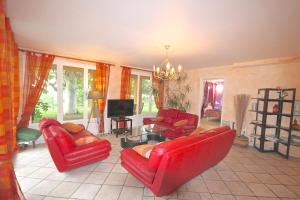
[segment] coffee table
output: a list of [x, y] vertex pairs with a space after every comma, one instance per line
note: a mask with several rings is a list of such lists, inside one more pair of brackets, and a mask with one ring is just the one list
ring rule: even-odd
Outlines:
[[133, 128], [131, 135], [130, 133], [131, 132], [125, 133], [125, 137], [121, 138], [121, 147], [123, 148], [127, 148], [132, 147], [143, 144], [147, 144], [150, 141], [154, 141], [161, 142], [166, 140], [166, 136], [165, 138], [162, 134], [163, 131], [167, 130], [167, 128], [163, 126], [151, 124], [152, 125], [145, 125]]

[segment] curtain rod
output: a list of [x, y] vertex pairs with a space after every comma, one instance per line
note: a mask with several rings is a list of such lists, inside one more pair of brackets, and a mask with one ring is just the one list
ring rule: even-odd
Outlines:
[[152, 70], [143, 68], [135, 67], [125, 65], [121, 65], [121, 67], [126, 67], [137, 70], [149, 72], [152, 72]]
[[111, 66], [115, 66], [115, 64], [104, 62], [106, 61], [102, 61], [90, 60], [84, 59], [72, 57], [60, 55], [55, 54], [46, 52], [39, 51], [28, 49], [23, 48], [19, 48], [18, 47], [19, 51], [24, 52], [31, 52], [43, 54], [43, 53], [46, 54], [50, 54], [56, 56], [54, 57], [58, 57], [68, 59], [76, 60], [86, 62], [97, 63], [99, 62], [111, 65]]

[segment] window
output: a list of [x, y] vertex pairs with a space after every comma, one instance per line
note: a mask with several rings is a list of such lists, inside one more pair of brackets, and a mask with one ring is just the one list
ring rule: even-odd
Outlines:
[[83, 117], [83, 111], [84, 107], [83, 103], [84, 99], [83, 84], [83, 78], [84, 72], [83, 68], [82, 68], [63, 66], [63, 105], [64, 111], [63, 120], [67, 120], [82, 119]]
[[[95, 80], [96, 76], [96, 70], [89, 69], [88, 72], [88, 91], [94, 91], [96, 88]], [[94, 103], [90, 100], [88, 100], [88, 115], [89, 117], [92, 109], [92, 103]], [[95, 113], [94, 112], [92, 117], [96, 117]]]
[[39, 100], [33, 112], [32, 117], [32, 121], [33, 123], [37, 123], [44, 117], [48, 117], [52, 118], [57, 119], [57, 68], [54, 64], [52, 68], [49, 72], [48, 78], [41, 95]]
[[138, 104], [137, 99], [138, 83], [138, 76], [136, 75], [131, 75], [131, 81], [130, 79], [131, 83], [130, 82], [131, 86], [131, 90], [130, 99], [134, 99], [134, 103], [136, 106], [137, 102]]
[[131, 93], [130, 98], [135, 100], [134, 101], [135, 107], [139, 113], [153, 113], [158, 111], [154, 102], [153, 96], [152, 93], [152, 86], [150, 76], [133, 74], [131, 76]]
[[37, 105], [33, 113], [31, 123], [38, 123], [44, 117], [50, 117], [62, 121], [76, 120], [78, 124], [79, 123], [86, 123], [91, 109], [91, 101], [87, 99], [88, 91], [95, 89], [95, 74], [96, 68], [95, 64], [83, 63], [64, 59], [56, 58], [53, 66], [49, 73], [47, 81], [41, 96]]

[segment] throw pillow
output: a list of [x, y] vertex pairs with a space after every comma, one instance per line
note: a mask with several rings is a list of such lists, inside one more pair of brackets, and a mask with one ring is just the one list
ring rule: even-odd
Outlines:
[[155, 118], [153, 118], [149, 119], [153, 122], [161, 122], [165, 119], [163, 118], [165, 117], [159, 116]]
[[177, 127], [182, 126], [183, 126], [187, 125], [188, 121], [187, 119], [183, 120], [180, 120], [174, 123], [173, 122], [173, 126]]
[[63, 123], [62, 126], [62, 127], [68, 131], [69, 132], [73, 134], [79, 133], [80, 132], [84, 130], [84, 126], [77, 124], [69, 122], [65, 122], [67, 123]]
[[201, 128], [203, 127], [199, 127], [193, 131], [190, 135], [199, 135], [207, 131], [205, 130], [207, 129]]
[[149, 159], [150, 155], [152, 150], [156, 144], [142, 144], [144, 145], [139, 145], [132, 148], [135, 151], [142, 156], [147, 159]]
[[88, 144], [93, 142], [98, 141], [98, 138], [94, 136], [90, 135], [86, 136], [84, 136], [79, 138], [74, 141], [74, 142], [76, 146], [80, 146]]

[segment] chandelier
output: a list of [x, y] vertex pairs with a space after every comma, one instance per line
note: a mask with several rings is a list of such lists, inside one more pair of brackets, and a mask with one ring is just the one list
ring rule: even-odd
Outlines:
[[170, 47], [170, 45], [165, 45], [166, 55], [165, 53], [165, 58], [159, 66], [153, 66], [153, 71], [154, 77], [160, 80], [166, 81], [171, 80], [176, 80], [178, 79], [180, 75], [182, 70], [182, 66], [180, 65], [179, 64], [176, 70], [173, 65], [170, 63], [168, 55], [168, 51]]

